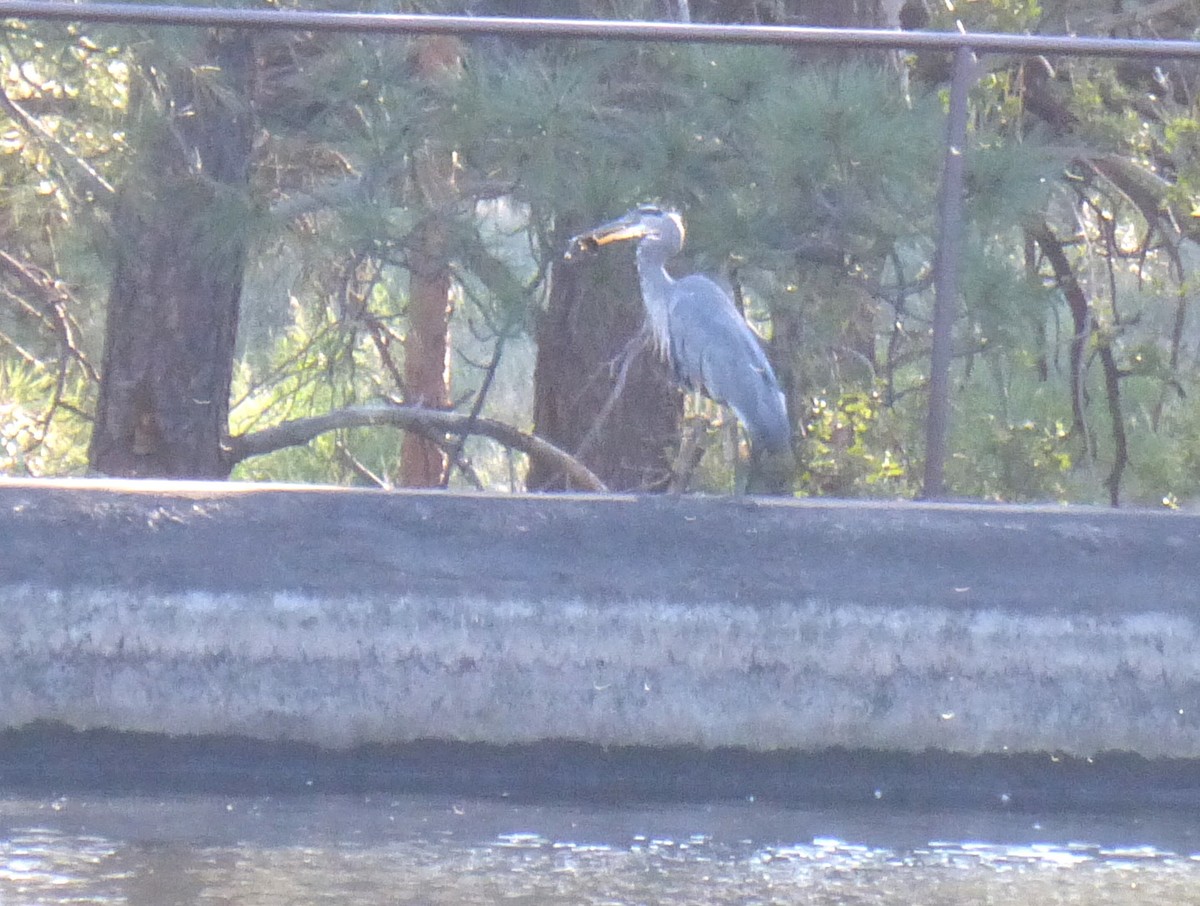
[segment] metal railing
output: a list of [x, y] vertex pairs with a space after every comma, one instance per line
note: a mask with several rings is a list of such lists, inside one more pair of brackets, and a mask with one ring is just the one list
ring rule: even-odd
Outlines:
[[949, 380], [963, 215], [968, 94], [975, 78], [974, 57], [979, 54], [1062, 55], [1126, 58], [1200, 60], [1200, 41], [954, 32], [928, 32], [881, 29], [715, 24], [588, 19], [515, 18], [177, 6], [133, 3], [77, 3], [64, 0], [0, 0], [0, 18], [141, 25], [381, 33], [399, 35], [518, 36], [583, 40], [790, 46], [806, 45], [856, 49], [953, 51], [955, 61], [950, 89], [946, 147], [940, 196], [923, 497], [934, 500], [945, 496], [944, 469], [950, 407]]
[[405, 14], [327, 12], [275, 9], [247, 9], [131, 3], [76, 3], [63, 0], [0, 0], [0, 17], [68, 21], [207, 27], [229, 27], [407, 34], [497, 35], [652, 42], [776, 45], [819, 45], [848, 48], [951, 50], [967, 47], [978, 53], [1065, 54], [1118, 57], [1200, 59], [1200, 41], [1154, 40], [948, 32], [903, 32], [886, 29], [711, 24], [588, 19], [514, 18]]

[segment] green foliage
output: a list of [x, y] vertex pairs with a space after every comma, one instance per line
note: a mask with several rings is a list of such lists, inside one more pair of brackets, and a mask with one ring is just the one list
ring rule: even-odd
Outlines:
[[80, 381], [68, 378], [60, 385], [60, 377], [39, 366], [9, 359], [0, 361], [0, 475], [39, 476], [51, 474], [81, 474], [86, 466], [86, 454], [90, 424], [73, 406], [63, 406], [63, 399], [88, 399], [90, 389]]
[[89, 362], [99, 358], [107, 269], [97, 254], [109, 222], [110, 185], [122, 174], [128, 151], [123, 126], [128, 94], [129, 66], [122, 48], [73, 27], [49, 26], [10, 21], [0, 27], [0, 140], [0, 249], [7, 257], [0, 279], [0, 472], [31, 475], [77, 473], [85, 466], [89, 426], [85, 413], [91, 412], [97, 389]]
[[[255, 239], [243, 310], [242, 358], [235, 376], [231, 428], [235, 433], [400, 393], [409, 281], [430, 218], [445, 226], [445, 252], [456, 280], [455, 399], [469, 407], [497, 343], [504, 347], [492, 414], [528, 428], [532, 333], [566, 224], [615, 213], [651, 198], [681, 207], [690, 225], [684, 269], [705, 269], [728, 279], [764, 336], [805, 433], [799, 441], [801, 494], [909, 496], [919, 492], [945, 96], [938, 55], [914, 57], [907, 82], [882, 62], [811, 65], [787, 49], [599, 43], [473, 41], [463, 46], [467, 65], [440, 78], [415, 78], [419, 38], [271, 33], [259, 36], [255, 107], [260, 127], [250, 196], [214, 187], [199, 174], [173, 183], [172, 202], [207, 211], [191, 244], [206, 267], [220, 267], [248, 235]], [[989, 57], [972, 97], [961, 307], [956, 325], [950, 485], [955, 494], [1002, 500], [1100, 500], [1114, 441], [1093, 335], [1084, 354], [1085, 427], [1074, 431], [1068, 365], [1072, 329], [1059, 280], [1024, 231], [1043, 222], [1061, 239], [1100, 336], [1117, 358], [1130, 453], [1127, 498], [1136, 502], [1187, 501], [1199, 491], [1200, 397], [1190, 377], [1196, 339], [1189, 318], [1175, 337], [1179, 301], [1190, 302], [1200, 192], [1200, 134], [1195, 73], [1183, 66], [1141, 70], [1100, 60], [1012, 61]], [[9, 23], [0, 42], [0, 82], [42, 129], [0, 115], [0, 228], [8, 253], [61, 282], [66, 318], [56, 318], [42, 295], [0, 276], [0, 408], [5, 472], [79, 471], [96, 387], [83, 362], [98, 361], [109, 263], [115, 243], [103, 183], [139, 180], [160, 200], [151, 149], [180, 78], [218, 103], [231, 103], [217, 74], [196, 64], [197, 30], [76, 28]], [[333, 435], [241, 465], [238, 477], [346, 482], [394, 476], [399, 439], [389, 430], [361, 430]], [[1044, 0], [984, 0], [931, 6], [935, 27], [1022, 32], [1103, 19], [1093, 5]], [[698, 483], [709, 490], [729, 487], [729, 455], [714, 442]], [[429, 161], [453, 162], [453, 185], [429, 186]], [[508, 486], [508, 462], [497, 459], [480, 467], [490, 484]], [[1197, 16], [1179, 9], [1161, 28], [1189, 35]], [[634, 0], [612, 6], [617, 15], [655, 15], [654, 5]], [[1057, 121], [1034, 112], [1034, 98], [1061, 105]], [[77, 339], [78, 357], [63, 351], [67, 334]], [[1109, 28], [1149, 28], [1135, 17]], [[720, 413], [702, 408], [697, 415], [715, 425]]]
[[1046, 14], [1045, 9], [1046, 5], [1057, 5], [1055, 0], [1043, 3], [1038, 0], [967, 0], [967, 2], [947, 2], [929, 5], [931, 19], [928, 27], [932, 29], [954, 31], [961, 27], [967, 31], [981, 32], [1024, 33], [1037, 30], [1037, 26]]
[[1004, 134], [978, 134], [977, 143], [972, 147], [967, 174], [969, 215], [977, 230], [986, 235], [1007, 233], [1011, 239], [1014, 227], [1023, 225], [1045, 211], [1056, 183], [1068, 165], [1070, 159], [1063, 149], [1045, 141], [1043, 135], [1027, 136], [1016, 142]]
[[[274, 422], [326, 412], [337, 407], [358, 403], [377, 394], [376, 376], [380, 370], [371, 345], [361, 336], [348, 335], [340, 330], [332, 309], [295, 312], [295, 319], [263, 365], [257, 368], [244, 361], [235, 376], [230, 422], [232, 434], [245, 433]], [[395, 437], [376, 431], [340, 431], [318, 437], [308, 447], [286, 449], [240, 464], [233, 477], [250, 480], [356, 483], [356, 474], [351, 464], [356, 461], [383, 477], [389, 476], [396, 457]]]
[[1164, 408], [1160, 423], [1155, 427], [1155, 411], [1161, 399], [1161, 384], [1156, 381], [1127, 381], [1132, 399], [1130, 424], [1133, 441], [1131, 453], [1134, 469], [1129, 488], [1131, 498], [1146, 504], [1172, 507], [1183, 504], [1193, 507], [1200, 498], [1200, 407], [1191, 402], [1200, 391], [1200, 382], [1192, 378], [1171, 395], [1182, 393], [1175, 405]]
[[867, 496], [890, 497], [914, 495], [917, 485], [911, 463], [906, 455], [896, 412], [883, 406], [881, 392], [847, 392], [836, 400], [814, 399], [807, 417], [801, 455], [803, 466], [801, 477], [804, 492], [816, 495], [850, 497]]
[[[1072, 449], [1078, 446], [1069, 435], [1069, 413], [1048, 386], [1034, 382], [1027, 371], [1013, 369], [1011, 376], [1001, 373], [1004, 364], [994, 360], [986, 375], [968, 382], [960, 391], [954, 411], [954, 429], [951, 442], [953, 454], [947, 465], [947, 481], [957, 494], [988, 500], [1009, 501], [1066, 501], [1074, 494], [1071, 485]], [[998, 393], [1004, 404], [998, 407], [994, 404]]]

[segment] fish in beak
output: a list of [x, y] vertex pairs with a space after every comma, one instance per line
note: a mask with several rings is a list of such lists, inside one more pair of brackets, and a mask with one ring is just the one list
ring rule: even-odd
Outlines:
[[592, 253], [609, 244], [630, 240], [639, 240], [648, 235], [648, 227], [638, 220], [626, 215], [618, 219], [597, 227], [573, 237], [564, 256], [569, 261], [578, 255]]

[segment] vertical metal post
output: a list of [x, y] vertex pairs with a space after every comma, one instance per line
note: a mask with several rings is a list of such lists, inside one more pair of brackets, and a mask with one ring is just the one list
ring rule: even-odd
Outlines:
[[950, 404], [950, 368], [952, 356], [952, 336], [959, 291], [959, 259], [961, 254], [965, 196], [965, 158], [967, 138], [968, 96], [974, 80], [974, 53], [969, 47], [959, 47], [955, 52], [949, 102], [946, 145], [939, 209], [940, 225], [935, 264], [935, 288], [926, 439], [926, 450], [922, 498], [936, 500], [945, 496], [944, 472]]

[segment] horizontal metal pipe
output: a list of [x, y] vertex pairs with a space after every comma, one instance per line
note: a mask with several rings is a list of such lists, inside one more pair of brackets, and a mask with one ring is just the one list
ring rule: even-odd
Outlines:
[[222, 8], [131, 3], [76, 3], [45, 0], [0, 0], [0, 17], [9, 18], [106, 23], [413, 34], [498, 35], [601, 40], [758, 45], [812, 45], [856, 48], [950, 50], [966, 46], [978, 52], [1190, 59], [1200, 59], [1200, 41], [974, 33], [900, 31], [880, 29], [714, 24], [587, 19], [514, 18]]

